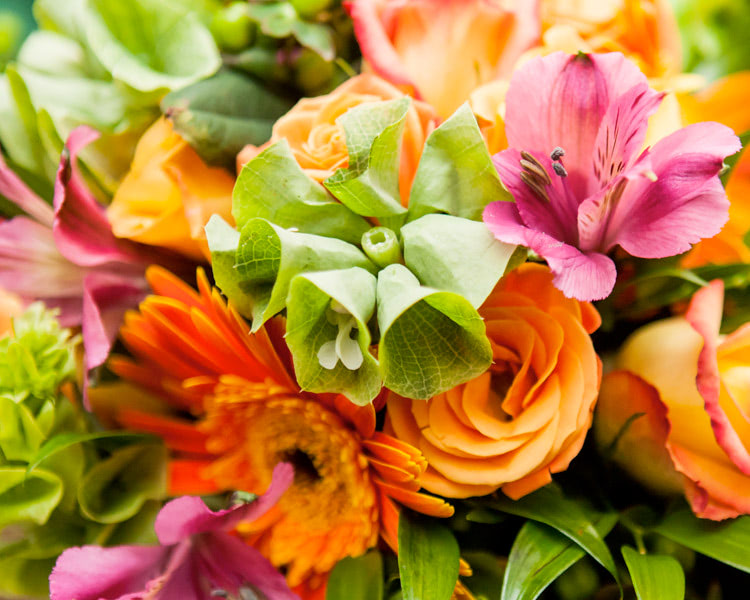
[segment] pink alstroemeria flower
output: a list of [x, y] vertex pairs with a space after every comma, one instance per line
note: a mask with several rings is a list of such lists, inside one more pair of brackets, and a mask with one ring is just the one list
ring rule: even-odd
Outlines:
[[265, 493], [252, 502], [216, 512], [211, 511], [199, 497], [184, 496], [168, 502], [156, 517], [155, 530], [161, 546], [123, 546], [106, 548], [91, 546], [70, 548], [61, 554], [50, 576], [50, 600], [209, 600], [222, 597], [238, 599], [261, 597], [270, 600], [300, 600], [290, 589], [283, 576], [254, 548], [227, 532], [235, 528], [240, 522], [256, 520], [272, 508], [294, 479], [293, 468], [287, 463], [281, 463], [274, 468], [271, 485]]
[[114, 236], [104, 210], [84, 183], [76, 159], [80, 150], [98, 137], [99, 133], [83, 125], [72, 132], [63, 151], [56, 179], [53, 206], [49, 205], [24, 184], [0, 157], [0, 193], [12, 201], [29, 216], [19, 216], [0, 223], [0, 287], [17, 294], [26, 300], [43, 300], [48, 306], [60, 308], [60, 321], [65, 326], [82, 326], [87, 371], [105, 362], [125, 311], [135, 306], [149, 291], [144, 275], [146, 267], [153, 263], [176, 264], [171, 257]]
[[505, 125], [509, 148], [492, 157], [501, 178], [516, 202], [493, 202], [486, 207], [483, 219], [498, 240], [526, 246], [546, 259], [555, 276], [554, 284], [568, 296], [587, 301], [602, 299], [610, 294], [616, 281], [616, 265], [607, 255], [616, 245], [636, 257], [661, 258], [686, 252], [698, 240], [716, 235], [727, 220], [729, 203], [718, 177], [725, 157], [740, 150], [740, 141], [728, 127], [712, 122], [694, 124], [675, 132], [642, 152], [649, 116], [654, 113], [664, 95], [650, 89], [643, 73], [620, 53], [571, 55], [557, 53], [529, 61], [514, 74], [507, 95]]

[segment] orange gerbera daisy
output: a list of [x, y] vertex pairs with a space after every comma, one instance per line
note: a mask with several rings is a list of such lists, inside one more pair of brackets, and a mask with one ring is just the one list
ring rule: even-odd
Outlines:
[[[314, 588], [341, 557], [361, 555], [381, 537], [396, 549], [399, 504], [432, 516], [448, 517], [454, 509], [441, 499], [420, 493], [420, 478], [427, 465], [418, 449], [376, 430], [374, 406], [357, 407], [341, 395], [316, 395], [300, 391], [291, 374], [289, 355], [282, 340], [283, 322], [278, 319], [252, 335], [247, 324], [209, 285], [204, 273], [198, 270], [198, 293], [163, 269], [152, 267], [146, 275], [155, 293], [140, 304], [140, 311], [128, 313], [120, 335], [136, 359], [116, 357], [109, 362], [112, 371], [165, 399], [164, 406], [150, 411], [125, 407], [118, 410], [117, 420], [126, 427], [160, 434], [173, 451], [169, 484], [173, 494], [196, 494], [235, 489], [261, 494], [270, 483], [272, 468], [282, 460], [295, 465], [295, 482], [272, 511], [240, 531], [277, 566], [285, 568], [291, 586], [306, 582]], [[132, 398], [135, 406], [144, 400]]]

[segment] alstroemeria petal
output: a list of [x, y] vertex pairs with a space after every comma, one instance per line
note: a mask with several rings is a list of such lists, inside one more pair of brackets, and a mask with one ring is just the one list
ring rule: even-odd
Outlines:
[[51, 227], [53, 222], [54, 214], [52, 207], [43, 200], [35, 193], [9, 168], [0, 153], [0, 194], [13, 202], [26, 213], [42, 224]]
[[210, 531], [231, 530], [240, 522], [255, 520], [267, 512], [293, 482], [294, 474], [292, 466], [287, 463], [279, 463], [274, 469], [271, 484], [266, 492], [251, 503], [241, 504], [225, 510], [211, 511], [199, 497], [185, 496], [171, 501], [164, 506], [157, 517], [155, 525], [157, 536], [162, 544], [171, 544], [176, 543], [192, 535]]
[[96, 200], [86, 185], [79, 171], [76, 159], [81, 148], [98, 138], [99, 133], [86, 126], [80, 126], [71, 133], [66, 143], [66, 150], [62, 153], [55, 183], [54, 204], [55, 215], [53, 229], [55, 240], [61, 254], [76, 265], [83, 266], [95, 266], [114, 261], [127, 262], [138, 261], [138, 254], [132, 249], [127, 241], [116, 238], [113, 234], [104, 209]]
[[135, 546], [123, 546], [108, 548], [93, 546], [69, 548], [61, 554], [50, 576], [50, 600], [128, 600], [142, 597], [149, 582], [158, 576], [164, 568], [169, 550], [163, 547]]
[[545, 258], [555, 276], [553, 284], [568, 297], [584, 301], [591, 301], [605, 298], [613, 289], [616, 279], [616, 269], [613, 261], [605, 255], [597, 253], [583, 253], [573, 246], [564, 243], [544, 233], [528, 228], [522, 221], [514, 204], [507, 202], [493, 202], [485, 208], [483, 219], [496, 238], [507, 243], [523, 245]]
[[[641, 177], [628, 183], [609, 216], [609, 232], [600, 249], [605, 251], [617, 243], [631, 255], [646, 258], [660, 258], [679, 254], [686, 251], [701, 239], [711, 237], [719, 232], [728, 219], [729, 202], [717, 176], [722, 167], [724, 158], [741, 149], [739, 140], [730, 129], [717, 123], [699, 123], [687, 127], [674, 133], [657, 143], [649, 154], [652, 177]], [[632, 169], [641, 169], [640, 161]]]

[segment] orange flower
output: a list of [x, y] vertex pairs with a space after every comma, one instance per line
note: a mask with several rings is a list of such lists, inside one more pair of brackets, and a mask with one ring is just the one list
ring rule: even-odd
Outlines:
[[637, 64], [647, 77], [671, 77], [680, 73], [682, 61], [680, 38], [675, 18], [668, 0], [542, 0], [543, 41], [542, 46], [543, 52], [562, 50], [569, 52], [583, 51], [588, 52], [621, 52]]
[[[170, 473], [172, 494], [204, 493], [222, 490], [243, 490], [261, 494], [269, 484], [273, 467], [282, 460], [295, 465], [295, 481], [276, 507], [261, 519], [242, 528], [241, 533], [277, 566], [286, 566], [290, 586], [308, 583], [313, 587], [343, 557], [360, 555], [381, 537], [396, 548], [399, 504], [433, 516], [450, 516], [454, 510], [441, 499], [418, 493], [426, 462], [416, 448], [375, 430], [375, 408], [355, 406], [341, 395], [315, 395], [301, 392], [292, 377], [280, 321], [274, 321], [252, 336], [247, 325], [215, 290], [211, 290], [203, 273], [199, 271], [198, 294], [166, 271], [151, 267], [147, 275], [156, 294], [140, 304], [140, 312], [128, 314], [120, 335], [137, 360], [113, 358], [109, 366], [119, 375], [162, 397], [174, 414], [120, 408], [117, 420], [126, 427], [160, 434], [173, 451]], [[194, 415], [191, 420], [178, 416], [180, 411]]]
[[131, 168], [118, 188], [107, 213], [114, 235], [146, 244], [169, 248], [195, 259], [210, 258], [203, 228], [212, 214], [218, 214], [231, 223], [231, 202], [234, 178], [223, 169], [208, 167], [187, 142], [174, 132], [170, 121], [162, 117], [145, 132], [137, 145]]
[[750, 324], [745, 325], [723, 339], [718, 335], [722, 312], [723, 284], [718, 279], [696, 293], [685, 316], [661, 320], [642, 327], [625, 342], [616, 360], [618, 370], [606, 376], [603, 383], [596, 420], [597, 439], [607, 444], [633, 414], [644, 413], [623, 435], [616, 449], [615, 460], [647, 485], [659, 484], [662, 491], [679, 490], [680, 483], [695, 513], [700, 517], [718, 520], [750, 513], [750, 431], [748, 408], [750, 404]]
[[410, 400], [391, 394], [387, 401], [389, 424], [397, 437], [419, 448], [430, 465], [422, 480], [423, 486], [430, 491], [452, 498], [486, 494], [500, 487], [509, 497], [518, 498], [550, 482], [552, 473], [563, 471], [580, 450], [590, 424], [601, 377], [601, 365], [588, 334], [596, 329], [600, 322], [599, 315], [590, 304], [566, 298], [552, 284], [552, 276], [547, 268], [537, 264], [527, 263], [504, 277], [480, 309], [493, 350], [494, 364], [486, 373], [428, 401]]
[[364, 57], [372, 69], [382, 77], [435, 107], [441, 118], [447, 118], [465, 101], [476, 87], [493, 79], [509, 76], [519, 56], [539, 39], [538, 0], [511, 2], [504, 0], [353, 0], [347, 4], [354, 23], [355, 33]]
[[6, 291], [0, 288], [0, 339], [11, 331], [12, 319], [22, 313], [23, 307], [20, 298], [16, 295]]
[[[348, 166], [348, 156], [343, 128], [335, 121], [348, 110], [361, 104], [401, 98], [404, 94], [386, 81], [372, 74], [362, 74], [348, 80], [327, 95], [302, 99], [285, 115], [274, 124], [271, 140], [260, 147], [247, 145], [237, 157], [238, 170], [267, 147], [285, 138], [288, 142], [296, 160], [311, 178], [321, 182], [337, 170]], [[426, 138], [434, 127], [437, 118], [431, 108], [422, 102], [414, 101], [407, 114], [402, 144], [399, 186], [404, 204], [408, 201], [408, 196]]]

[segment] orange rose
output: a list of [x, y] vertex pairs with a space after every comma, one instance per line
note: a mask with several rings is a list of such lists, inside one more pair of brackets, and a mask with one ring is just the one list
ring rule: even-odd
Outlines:
[[542, 0], [543, 46], [549, 51], [555, 50], [597, 52], [619, 51], [638, 64], [647, 77], [671, 77], [681, 72], [682, 56], [679, 32], [674, 15], [668, 0]]
[[599, 441], [606, 444], [634, 413], [645, 413], [622, 436], [615, 450], [615, 460], [647, 485], [656, 485], [666, 492], [679, 483], [697, 516], [717, 520], [750, 513], [750, 379], [750, 323], [722, 339], [719, 335], [723, 300], [723, 283], [717, 280], [695, 294], [685, 315], [655, 322], [641, 328], [626, 341], [616, 360], [618, 370], [604, 377], [596, 419], [596, 431]]
[[537, 0], [511, 1], [505, 0], [353, 0], [347, 5], [354, 23], [355, 33], [364, 57], [375, 72], [392, 83], [403, 87], [416, 97], [423, 99], [436, 108], [442, 119], [448, 117], [465, 101], [476, 87], [495, 78], [509, 76], [519, 56], [539, 40], [540, 30]]
[[[271, 140], [260, 147], [247, 145], [237, 157], [238, 171], [248, 162], [270, 145], [286, 138], [298, 163], [311, 178], [321, 182], [337, 170], [348, 166], [348, 155], [343, 128], [336, 122], [339, 117], [351, 108], [365, 103], [396, 99], [405, 96], [402, 92], [387, 82], [372, 74], [362, 74], [348, 80], [327, 95], [302, 99], [285, 115], [274, 124]], [[407, 114], [402, 144], [399, 186], [404, 204], [408, 203], [408, 195], [426, 138], [435, 126], [436, 116], [430, 107], [422, 102], [414, 101]]]
[[430, 465], [422, 479], [423, 488], [450, 497], [466, 497], [490, 493], [500, 487], [507, 496], [518, 498], [550, 482], [552, 473], [564, 471], [581, 448], [590, 425], [601, 376], [601, 365], [588, 334], [600, 325], [599, 315], [590, 304], [567, 298], [552, 285], [552, 275], [546, 267], [528, 262], [504, 277], [480, 309], [493, 350], [494, 365], [477, 378], [426, 401], [404, 399], [390, 392], [387, 402], [388, 425], [396, 436], [420, 449]]
[[23, 306], [19, 297], [0, 288], [0, 339], [11, 331], [11, 322], [13, 318], [20, 315], [23, 311]]
[[231, 223], [231, 207], [234, 179], [225, 169], [208, 167], [187, 142], [174, 132], [170, 121], [162, 117], [147, 130], [138, 143], [130, 170], [118, 188], [107, 213], [114, 235], [146, 244], [169, 248], [195, 259], [209, 258], [209, 254], [203, 228], [212, 214], [218, 214]]

